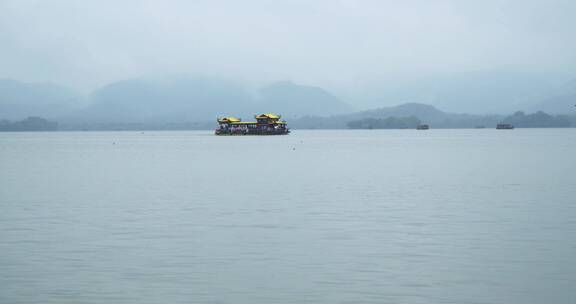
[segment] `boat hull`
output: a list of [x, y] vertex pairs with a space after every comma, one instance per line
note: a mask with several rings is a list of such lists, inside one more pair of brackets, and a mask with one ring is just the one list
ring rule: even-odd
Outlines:
[[274, 132], [266, 131], [260, 131], [236, 132], [232, 132], [226, 131], [216, 130], [214, 135], [223, 136], [261, 136], [282, 135], [287, 135], [291, 132], [289, 130], [283, 131], [272, 131]]

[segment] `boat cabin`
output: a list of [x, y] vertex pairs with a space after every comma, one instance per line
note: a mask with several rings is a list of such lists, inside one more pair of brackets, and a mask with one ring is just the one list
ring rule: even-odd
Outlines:
[[501, 123], [503, 124], [497, 124], [496, 129], [514, 129], [514, 126], [510, 124], [505, 124]]

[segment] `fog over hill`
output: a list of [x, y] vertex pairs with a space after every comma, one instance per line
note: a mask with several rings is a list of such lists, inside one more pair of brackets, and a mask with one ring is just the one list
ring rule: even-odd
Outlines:
[[518, 69], [498, 69], [496, 70], [483, 70], [433, 77], [426, 77], [400, 83], [374, 83], [356, 94], [364, 101], [360, 102], [371, 108], [394, 105], [399, 103], [416, 102], [430, 104], [451, 112], [482, 114], [507, 113], [521, 109], [527, 109], [548, 96], [558, 87], [569, 81], [575, 74], [529, 71]]
[[332, 115], [352, 112], [353, 108], [323, 88], [286, 81], [274, 82], [252, 91], [240, 82], [222, 78], [185, 76], [127, 79], [105, 85], [84, 96], [65, 87], [53, 84], [31, 84], [8, 79], [0, 80], [0, 119], [22, 119], [29, 116], [40, 116], [69, 123], [85, 122], [94, 123], [175, 123], [201, 121], [211, 121], [219, 116], [230, 115], [251, 118], [255, 113], [270, 112], [280, 113], [287, 118], [294, 118], [309, 115]]
[[242, 87], [226, 80], [183, 77], [171, 77], [158, 80], [142, 79], [135, 79], [122, 81], [110, 84], [98, 89], [91, 94], [90, 99], [91, 105], [87, 108], [69, 119], [80, 118], [84, 121], [103, 123], [117, 123], [121, 122], [132, 123], [182, 122], [211, 120], [220, 115], [227, 114], [233, 114], [238, 115], [250, 113], [254, 108], [252, 96]]
[[11, 79], [0, 79], [0, 119], [19, 119], [31, 116], [43, 116], [49, 118], [55, 118], [70, 114], [72, 112], [84, 106], [83, 97], [72, 89], [67, 87], [50, 83], [27, 83]]
[[576, 112], [576, 78], [567, 83], [554, 89], [552, 92], [548, 92], [548, 95], [539, 102], [528, 108], [534, 110], [538, 110], [557, 114], [572, 113]]
[[121, 81], [107, 85], [94, 91], [89, 98], [90, 106], [83, 110], [63, 118], [67, 122], [120, 123], [172, 123], [213, 121], [216, 117], [229, 115], [250, 118], [255, 114], [265, 112], [281, 113], [284, 117], [293, 118], [312, 114], [331, 115], [350, 112], [352, 108], [322, 88], [301, 85], [286, 81], [269, 84], [254, 94], [237, 82], [215, 78], [179, 76], [156, 79], [136, 79]]
[[[459, 112], [452, 110], [460, 98], [477, 101], [479, 108], [487, 104], [484, 100], [493, 101], [494, 105], [505, 104], [507, 94], [519, 105], [491, 113], [509, 114], [519, 110], [530, 112], [543, 111], [555, 114], [574, 114], [576, 101], [576, 80], [558, 85], [530, 77], [520, 77], [514, 78], [519, 84], [507, 89], [505, 94], [497, 96], [496, 87], [510, 85], [506, 80], [500, 83], [494, 80], [485, 82], [486, 77], [471, 77], [475, 81], [454, 80], [454, 88], [449, 90], [443, 97], [427, 104], [425, 97], [420, 103], [398, 101], [399, 106], [390, 107], [382, 106], [391, 103], [394, 99], [383, 99], [375, 109], [359, 111], [331, 92], [323, 88], [286, 81], [274, 82], [254, 89], [241, 82], [222, 78], [178, 75], [165, 77], [128, 79], [105, 85], [84, 96], [67, 87], [44, 83], [25, 83], [8, 79], [0, 80], [0, 119], [18, 120], [31, 116], [39, 116], [69, 124], [87, 123], [98, 124], [156, 124], [212, 122], [218, 116], [230, 115], [250, 119], [255, 113], [272, 112], [282, 114], [285, 119], [294, 120], [295, 126], [310, 127], [329, 127], [342, 126], [343, 116], [347, 121], [355, 119], [416, 116], [430, 123], [441, 122], [449, 127], [448, 119], [456, 126], [461, 126], [464, 119], [469, 125], [478, 114], [446, 114]], [[446, 103], [446, 113], [433, 106]], [[318, 121], [313, 124], [309, 117], [314, 117]], [[448, 88], [448, 82], [437, 88]], [[513, 98], [514, 92], [523, 98]], [[520, 84], [531, 88], [525, 90]]]
[[356, 112], [348, 114], [325, 117], [312, 116], [304, 117], [291, 122], [294, 127], [318, 129], [326, 128], [327, 129], [335, 129], [346, 128], [348, 122], [365, 119], [383, 119], [391, 117], [413, 117], [417, 118], [423, 123], [430, 124], [434, 126], [451, 127], [473, 127], [481, 125], [491, 125], [495, 124], [505, 116], [499, 115], [476, 115], [451, 113], [442, 111], [431, 105], [416, 103], [408, 103], [390, 107], [384, 107], [371, 110]]
[[306, 115], [333, 115], [353, 112], [353, 108], [349, 105], [343, 102], [337, 97], [325, 90], [318, 87], [299, 85], [286, 81], [271, 84], [263, 88], [260, 92], [260, 98], [259, 103], [263, 108], [270, 109], [270, 112], [282, 113], [287, 118], [300, 117]]
[[[573, 13], [576, 9], [576, 0], [496, 0], [474, 1], [444, 0], [431, 1], [325, 0], [209, 0], [188, 1], [176, 0], [79, 1], [75, 0], [1, 0], [0, 5], [0, 77], [34, 85], [27, 88], [35, 96], [23, 98], [37, 102], [32, 106], [18, 101], [20, 97], [0, 91], [1, 117], [12, 117], [30, 115], [63, 116], [67, 119], [73, 118], [63, 100], [76, 100], [93, 104], [81, 114], [93, 120], [172, 120], [194, 119], [222, 114], [243, 115], [248, 112], [277, 111], [291, 118], [320, 112], [327, 115], [392, 106], [405, 103], [426, 103], [449, 112], [478, 114], [507, 113], [517, 110], [528, 110], [542, 101], [560, 105], [553, 111], [563, 111], [563, 104], [571, 99], [570, 94], [547, 94], [576, 76], [576, 20]], [[54, 83], [81, 92], [53, 91], [35, 86], [42, 83]], [[165, 75], [193, 75], [185, 79], [161, 80]]]
[[509, 123], [520, 128], [544, 128], [567, 127], [576, 127], [576, 114], [562, 115], [550, 115], [544, 112], [526, 113], [519, 111], [502, 115], [485, 115], [444, 112], [430, 105], [415, 103], [409, 103], [396, 106], [327, 117], [310, 116], [294, 120], [290, 124], [296, 128], [311, 129], [341, 129], [349, 127], [356, 128], [379, 128], [385, 126], [384, 128], [414, 128], [419, 124], [427, 124], [434, 128], [492, 128], [501, 123]]

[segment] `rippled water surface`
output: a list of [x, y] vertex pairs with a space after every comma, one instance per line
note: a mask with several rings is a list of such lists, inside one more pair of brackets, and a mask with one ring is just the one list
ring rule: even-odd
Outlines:
[[287, 136], [247, 137], [216, 137], [207, 132], [120, 132], [0, 133], [0, 303], [357, 303], [576, 303], [576, 129], [523, 129], [499, 131], [485, 130], [435, 130], [297, 131]]

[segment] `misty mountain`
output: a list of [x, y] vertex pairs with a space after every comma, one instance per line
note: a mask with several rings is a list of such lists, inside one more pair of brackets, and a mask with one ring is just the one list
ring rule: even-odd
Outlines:
[[365, 88], [363, 92], [357, 93], [364, 99], [364, 103], [373, 108], [379, 106], [385, 105], [384, 101], [392, 103], [417, 101], [436, 106], [449, 112], [483, 114], [492, 113], [500, 114], [513, 112], [519, 109], [524, 109], [528, 110], [528, 106], [542, 99], [548, 91], [564, 82], [567, 76], [563, 74], [528, 72], [511, 69], [507, 70], [502, 69], [498, 70], [486, 70], [452, 74], [447, 76], [427, 77], [400, 83], [379, 83]]
[[505, 117], [501, 115], [483, 115], [461, 114], [444, 112], [430, 105], [417, 103], [408, 103], [392, 107], [387, 107], [341, 115], [337, 115], [328, 117], [312, 116], [304, 117], [290, 122], [294, 128], [315, 129], [333, 129], [346, 128], [349, 122], [367, 119], [386, 119], [392, 117], [402, 118], [413, 117], [417, 118], [423, 123], [438, 127], [447, 128], [454, 127], [459, 128], [466, 127], [471, 128], [482, 125], [494, 125]]
[[11, 132], [16, 131], [54, 131], [58, 130], [58, 122], [50, 121], [40, 117], [29, 117], [19, 121], [10, 121], [4, 119], [0, 120], [0, 131], [7, 131]]
[[285, 118], [300, 117], [307, 115], [331, 115], [349, 113], [354, 109], [329, 92], [319, 87], [299, 85], [286, 81], [274, 83], [261, 89], [260, 94], [260, 103], [269, 110], [268, 112], [282, 113]]
[[91, 106], [77, 115], [84, 121], [117, 123], [122, 122], [130, 123], [139, 122], [178, 122], [210, 120], [221, 115], [231, 114], [238, 115], [251, 113], [250, 109], [254, 108], [253, 99], [248, 92], [240, 86], [226, 80], [184, 77], [172, 77], [159, 80], [134, 79], [117, 82], [105, 86], [94, 91], [90, 98]]
[[321, 113], [327, 115], [347, 112], [350, 107], [328, 92], [318, 87], [304, 86], [288, 82], [280, 82], [264, 87], [256, 97], [250, 94], [243, 86], [230, 81], [212, 78], [170, 77], [162, 79], [131, 79], [110, 84], [94, 91], [90, 98], [91, 106], [74, 116], [69, 117], [68, 121], [84, 121], [104, 123], [116, 123], [120, 122], [131, 123], [149, 123], [170, 122], [175, 123], [195, 121], [211, 121], [220, 116], [230, 115], [251, 119], [254, 114], [265, 112], [279, 113], [285, 117], [299, 117], [313, 113]]
[[490, 113], [507, 113], [515, 111], [524, 104], [537, 99], [544, 91], [557, 84], [555, 77], [549, 75], [506, 70], [488, 70], [457, 74], [453, 76], [432, 81], [430, 85], [435, 95], [433, 104], [449, 111], [483, 114]]
[[[314, 128], [344, 128], [347, 121], [360, 120], [365, 118], [384, 119], [390, 117], [417, 117], [424, 123], [449, 127], [484, 125], [488, 116], [475, 114], [456, 114], [449, 108], [448, 113], [428, 104], [410, 103], [389, 107], [380, 107], [373, 110], [352, 112], [352, 107], [323, 88], [297, 84], [285, 81], [270, 84], [253, 93], [240, 83], [224, 79], [186, 76], [172, 76], [174, 77], [130, 79], [111, 83], [95, 90], [86, 98], [65, 87], [52, 84], [25, 83], [13, 80], [0, 80], [0, 119], [16, 120], [31, 116], [39, 116], [69, 124], [81, 123], [110, 124], [126, 123], [130, 124], [207, 123], [219, 116], [231, 115], [250, 120], [255, 113], [270, 112], [279, 113], [292, 122], [295, 127]], [[437, 99], [436, 103], [450, 104], [459, 100], [469, 100], [461, 106], [465, 108], [471, 99], [478, 109], [486, 104], [483, 100], [492, 100], [495, 104], [499, 100], [524, 100], [511, 98], [513, 91], [519, 96], [548, 96], [539, 103], [524, 101], [523, 105], [504, 112], [503, 107], [498, 112], [511, 113], [521, 109], [530, 112], [543, 111], [549, 113], [573, 113], [576, 102], [576, 80], [550, 90], [550, 81], [541, 83], [531, 76], [516, 80], [532, 88], [523, 90], [519, 86], [495, 93], [490, 91], [499, 86], [509, 86], [510, 82], [504, 82], [506, 75], [499, 78], [503, 83], [498, 85], [496, 80], [487, 81], [485, 77], [474, 76], [466, 80], [453, 80], [450, 90], [448, 84], [438, 85], [435, 92], [445, 92], [443, 99]], [[416, 96], [425, 92], [415, 90], [404, 94]], [[490, 124], [503, 116], [493, 115]], [[470, 84], [470, 79], [478, 81], [475, 85]], [[379, 103], [394, 99], [389, 98]]]
[[21, 119], [31, 116], [40, 116], [50, 118], [57, 118], [70, 112], [82, 106], [81, 96], [71, 89], [63, 86], [49, 83], [26, 83], [10, 79], [0, 79], [0, 119]]
[[345, 116], [350, 119], [373, 118], [379, 119], [391, 117], [405, 117], [414, 116], [431, 123], [444, 120], [451, 115], [439, 110], [435, 107], [431, 105], [416, 103], [407, 103], [392, 107], [380, 108], [372, 110], [358, 112]]
[[576, 79], [573, 80], [557, 88], [541, 101], [529, 109], [534, 110], [543, 111], [548, 113], [563, 114], [572, 114], [576, 112]]

